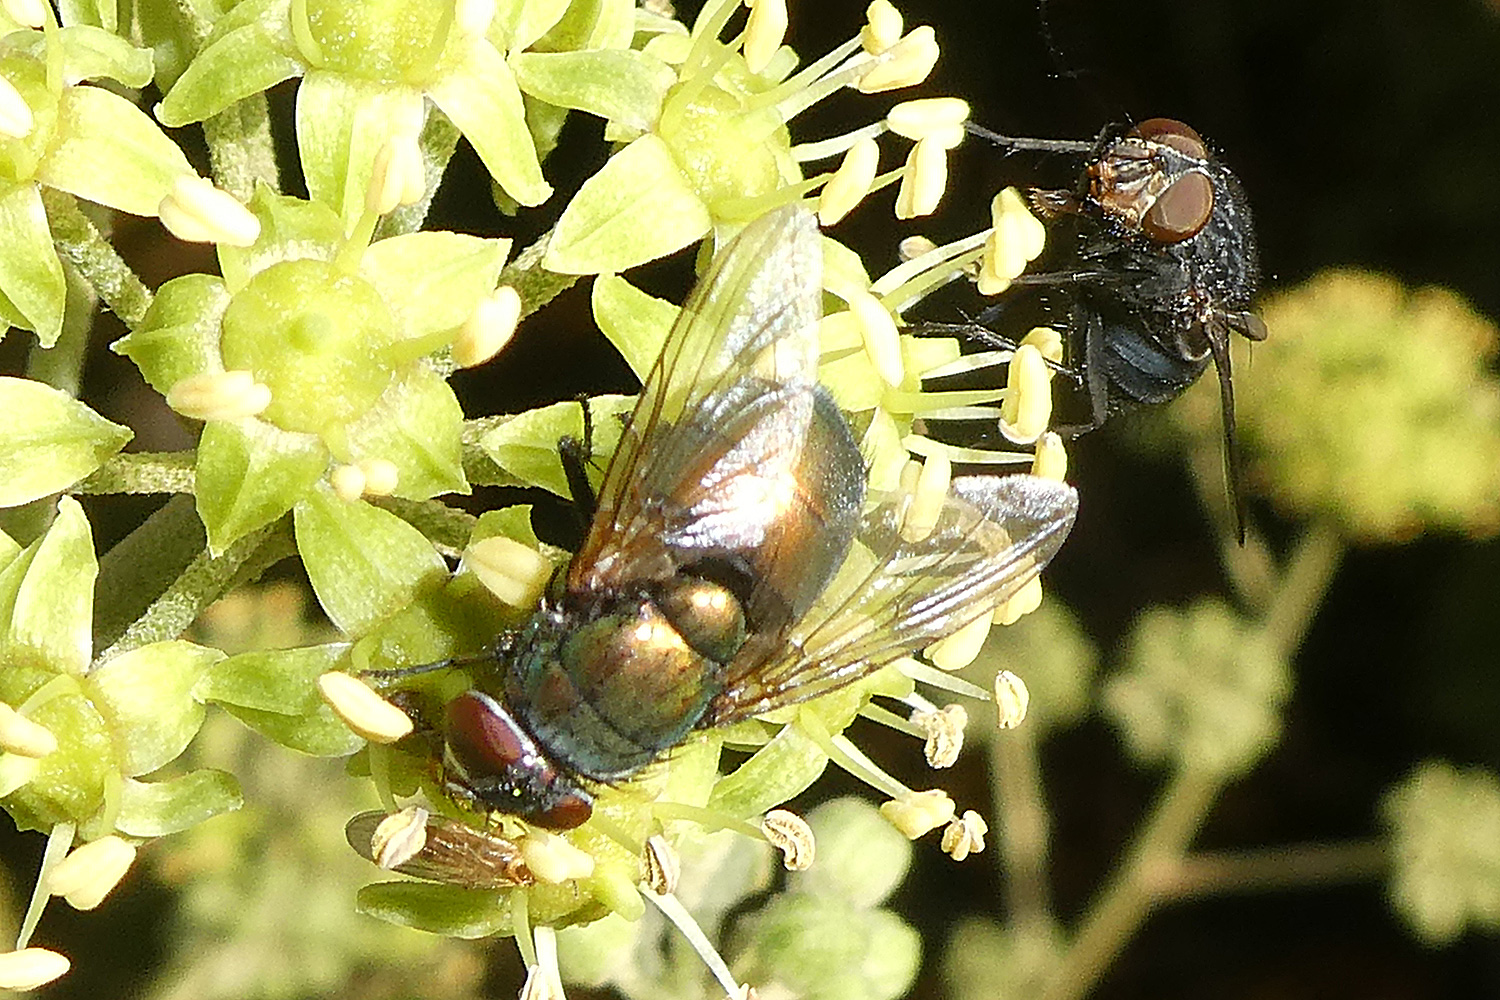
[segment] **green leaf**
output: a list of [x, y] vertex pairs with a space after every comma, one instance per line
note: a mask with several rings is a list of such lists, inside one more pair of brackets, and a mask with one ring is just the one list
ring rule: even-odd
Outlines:
[[469, 140], [490, 173], [503, 190], [523, 206], [541, 205], [551, 194], [553, 188], [545, 182], [526, 120], [521, 94], [510, 66], [486, 40], [463, 48], [462, 60], [443, 67], [438, 79], [428, 87], [427, 94]]
[[426, 366], [418, 365], [403, 373], [382, 395], [378, 403], [348, 426], [349, 460], [386, 459], [395, 464], [399, 473], [395, 496], [419, 500], [445, 493], [468, 493], [470, 489], [462, 467], [462, 409], [447, 382]]
[[[151, 49], [137, 48], [125, 39], [91, 24], [75, 24], [60, 29], [54, 37], [63, 49], [64, 64], [63, 75], [68, 80], [112, 79], [133, 88], [142, 88], [153, 79], [153, 62]], [[25, 34], [6, 38], [7, 45], [45, 63], [49, 41], [42, 32], [29, 32]]]
[[569, 274], [616, 272], [673, 253], [707, 234], [712, 222], [707, 206], [692, 189], [663, 139], [647, 133], [616, 154], [579, 190], [557, 223], [543, 264], [548, 270]]
[[583, 111], [644, 131], [650, 129], [659, 117], [666, 92], [676, 81], [676, 73], [666, 63], [642, 52], [623, 49], [606, 49], [556, 53], [518, 53], [509, 60], [520, 88], [527, 94], [554, 105]]
[[337, 72], [310, 69], [298, 89], [296, 125], [299, 154], [311, 199], [332, 206], [349, 226], [363, 214], [376, 156], [385, 142], [393, 136], [408, 134], [423, 117], [422, 94], [414, 87], [358, 78]]
[[218, 368], [220, 323], [231, 298], [221, 278], [207, 274], [189, 274], [169, 281], [161, 287], [137, 330], [111, 344], [111, 350], [131, 358], [153, 389], [164, 395], [181, 379]]
[[509, 890], [483, 890], [406, 881], [372, 883], [360, 889], [356, 897], [356, 909], [361, 913], [398, 925], [450, 937], [474, 939], [510, 933]]
[[194, 697], [194, 689], [211, 665], [224, 658], [223, 652], [182, 641], [152, 643], [115, 657], [90, 673], [83, 681], [85, 691], [115, 733], [122, 756], [121, 771], [128, 776], [152, 772], [177, 758], [200, 728], [205, 714], [203, 704]]
[[365, 250], [360, 269], [362, 275], [375, 285], [409, 337], [414, 338], [458, 328], [468, 319], [482, 298], [494, 290], [512, 243], [507, 239], [487, 239], [451, 232], [423, 231], [379, 241]]
[[121, 833], [131, 837], [153, 838], [183, 831], [217, 815], [239, 809], [243, 802], [235, 777], [224, 772], [210, 769], [200, 769], [173, 779], [157, 782], [141, 782], [125, 779], [116, 826]]
[[215, 421], [207, 424], [200, 439], [195, 475], [195, 489], [199, 514], [207, 530], [211, 551], [217, 556], [242, 536], [275, 520], [287, 511], [323, 476], [330, 458], [325, 447], [315, 436], [282, 431], [253, 418], [234, 422]]
[[33, 544], [34, 553], [16, 592], [4, 644], [5, 652], [12, 656], [24, 649], [55, 671], [82, 677], [91, 658], [91, 631], [94, 581], [98, 571], [89, 524], [78, 501], [65, 496], [59, 499], [57, 516], [43, 537]]
[[290, 31], [289, 0], [244, 0], [217, 22], [209, 43], [197, 55], [159, 104], [156, 117], [169, 129], [209, 118], [241, 99], [261, 92], [304, 71], [303, 63], [294, 56], [295, 50]]
[[66, 291], [62, 268], [53, 245], [50, 229], [37, 187], [30, 183], [21, 183], [0, 194], [0, 245], [5, 246], [5, 253], [0, 255], [0, 290], [25, 320], [25, 325], [35, 331], [42, 347], [52, 347], [60, 334]]
[[58, 141], [39, 164], [36, 176], [43, 183], [90, 201], [140, 216], [153, 216], [177, 179], [195, 174], [180, 148], [136, 106], [99, 86], [76, 86], [65, 89], [58, 104]]
[[680, 310], [676, 305], [638, 290], [627, 281], [615, 275], [601, 275], [595, 280], [592, 291], [592, 306], [594, 318], [605, 336], [620, 353], [637, 377], [643, 381], [660, 354], [667, 335]]
[[133, 436], [129, 429], [105, 420], [84, 404], [58, 390], [28, 379], [0, 377], [0, 413], [7, 413], [5, 434], [0, 437], [0, 506], [14, 506], [57, 492], [94, 471]]
[[359, 635], [412, 601], [419, 589], [429, 586], [441, 587], [448, 577], [446, 565], [431, 544], [420, 532], [393, 514], [360, 501], [348, 502], [337, 499], [328, 489], [313, 490], [295, 509], [296, 543], [315, 593], [329, 618], [345, 633]]

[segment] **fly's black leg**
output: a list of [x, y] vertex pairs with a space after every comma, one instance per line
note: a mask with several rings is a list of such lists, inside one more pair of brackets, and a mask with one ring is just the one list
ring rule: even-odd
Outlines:
[[588, 477], [588, 467], [592, 460], [593, 430], [592, 414], [586, 399], [580, 399], [583, 432], [581, 440], [570, 436], [561, 438], [558, 443], [559, 456], [573, 505], [573, 514], [578, 545], [572, 546], [576, 551], [587, 534], [597, 508], [597, 498]]

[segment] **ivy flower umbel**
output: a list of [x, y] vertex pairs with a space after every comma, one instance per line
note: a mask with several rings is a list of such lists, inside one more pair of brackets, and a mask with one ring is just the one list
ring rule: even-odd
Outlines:
[[[626, 144], [581, 189], [559, 219], [543, 263], [549, 270], [574, 274], [612, 273], [672, 253], [703, 237], [715, 226], [735, 226], [826, 185], [833, 185], [841, 216], [869, 191], [912, 174], [910, 167], [876, 178], [874, 137], [889, 130], [922, 140], [941, 132], [934, 150], [955, 144], [962, 133], [923, 123], [923, 115], [906, 115], [906, 130], [878, 122], [841, 138], [794, 147], [788, 125], [798, 113], [849, 87], [872, 93], [919, 84], [931, 70], [939, 51], [930, 27], [902, 33], [881, 16], [882, 32], [854, 37], [798, 71], [796, 54], [780, 44], [786, 6], [778, 0], [756, 0], [741, 34], [728, 43], [719, 38], [741, 6], [738, 0], [714, 0], [704, 6], [689, 33], [666, 21], [638, 52], [612, 53], [607, 60], [588, 52], [522, 54], [513, 60], [522, 88], [548, 102], [608, 118], [607, 137]], [[856, 169], [804, 179], [800, 163], [836, 156], [857, 145]], [[923, 214], [936, 205], [931, 164], [919, 180]]]
[[152, 216], [178, 179], [197, 176], [181, 151], [148, 116], [123, 96], [84, 81], [104, 80], [139, 89], [153, 80], [152, 53], [108, 32], [83, 24], [59, 26], [44, 4], [45, 24], [37, 31], [0, 11], [0, 240], [6, 251], [0, 258], [0, 322], [35, 331], [41, 345], [51, 347], [61, 332], [66, 291], [63, 269], [43, 202], [43, 190], [50, 189], [134, 215]]
[[501, 188], [520, 205], [538, 205], [550, 196], [514, 74], [506, 58], [548, 37], [556, 40], [581, 30], [579, 42], [624, 48], [630, 37], [630, 21], [620, 19], [617, 3], [602, 5], [614, 19], [606, 24], [602, 8], [593, 24], [578, 23], [589, 17], [562, 4], [508, 4], [498, 17], [496, 3], [459, 3], [404, 0], [376, 5], [329, 0], [246, 0], [217, 20], [205, 44], [162, 100], [157, 116], [171, 127], [201, 121], [284, 80], [301, 76], [297, 100], [297, 146], [311, 199], [332, 206], [348, 226], [361, 215], [378, 154], [389, 142], [414, 143], [427, 115], [425, 102], [430, 99], [469, 141]]
[[[275, 520], [326, 479], [344, 499], [387, 493], [413, 499], [469, 489], [460, 464], [461, 410], [444, 378], [446, 366], [428, 357], [450, 346], [468, 362], [484, 357], [485, 349], [474, 348], [476, 313], [486, 330], [496, 322], [514, 323], [514, 308], [494, 315], [495, 284], [510, 242], [442, 232], [413, 233], [363, 245], [374, 223], [373, 210], [391, 205], [373, 192], [352, 237], [330, 207], [276, 195], [261, 189], [251, 206], [262, 227], [260, 240], [245, 250], [220, 246], [221, 278], [199, 273], [164, 284], [142, 324], [116, 344], [180, 413], [208, 421], [198, 448], [195, 493], [212, 549], [219, 552], [246, 533]], [[386, 187], [377, 176], [371, 191]]]

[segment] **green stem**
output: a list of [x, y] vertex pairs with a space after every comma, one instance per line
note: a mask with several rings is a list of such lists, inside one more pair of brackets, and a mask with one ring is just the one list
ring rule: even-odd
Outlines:
[[94, 610], [94, 642], [96, 651], [110, 646], [118, 640], [201, 554], [206, 544], [206, 535], [191, 495], [178, 493], [100, 558]]
[[1171, 872], [1164, 872], [1154, 889], [1157, 899], [1177, 901], [1227, 894], [1291, 889], [1332, 884], [1370, 881], [1382, 876], [1390, 867], [1390, 850], [1386, 840], [1372, 839], [1329, 844], [1315, 843], [1282, 846], [1248, 851], [1200, 852], [1184, 857]]
[[179, 637], [208, 606], [235, 587], [254, 580], [275, 563], [296, 553], [289, 519], [284, 519], [243, 536], [218, 557], [212, 557], [206, 549], [201, 550], [184, 572], [153, 601], [142, 616], [130, 624], [119, 638], [100, 654], [95, 663], [100, 663], [142, 646]]
[[467, 545], [478, 519], [473, 515], [435, 500], [416, 501], [393, 497], [372, 498], [375, 505], [392, 512], [417, 529], [446, 555], [457, 556]]
[[30, 377], [76, 397], [79, 393], [82, 371], [97, 303], [92, 290], [73, 267], [65, 267], [66, 299], [60, 336], [53, 346], [45, 349], [35, 344], [28, 357], [26, 373]]
[[577, 282], [579, 275], [558, 274], [545, 270], [541, 264], [552, 235], [550, 230], [513, 259], [502, 271], [499, 277], [499, 284], [510, 285], [516, 289], [522, 300], [522, 317], [528, 316]]
[[113, 456], [92, 474], [72, 487], [69, 492], [77, 494], [108, 494], [117, 493], [140, 494], [192, 493], [194, 488], [194, 467], [197, 454], [193, 451], [163, 453], [124, 453]]
[[142, 321], [151, 303], [152, 294], [81, 210], [71, 195], [43, 187], [42, 196], [57, 251], [68, 261], [73, 264], [103, 302], [132, 330]]
[[1282, 575], [1274, 596], [1265, 610], [1262, 621], [1262, 632], [1276, 644], [1282, 656], [1289, 658], [1300, 644], [1331, 582], [1344, 550], [1341, 536], [1327, 521], [1314, 524], [1301, 538]]
[[1161, 872], [1175, 870], [1221, 788], [1223, 779], [1216, 774], [1185, 768], [1175, 774], [1162, 794], [1129, 856], [1091, 906], [1069, 948], [1058, 961], [1054, 978], [1047, 983], [1038, 1000], [1076, 1000], [1086, 995], [1143, 922], [1158, 899], [1154, 888], [1161, 883]]
[[239, 101], [204, 122], [204, 132], [209, 148], [212, 172], [218, 186], [243, 202], [249, 202], [258, 183], [263, 183], [273, 190], [279, 190], [279, 170], [276, 162], [274, 141], [271, 134], [268, 105], [264, 93]]
[[1038, 757], [1037, 726], [1027, 724], [1012, 731], [994, 734], [990, 741], [991, 772], [994, 784], [994, 814], [997, 818], [996, 846], [1001, 858], [999, 869], [1003, 873], [1006, 910], [1011, 922], [1017, 925], [1049, 924], [1053, 920], [1048, 882], [1050, 824]]

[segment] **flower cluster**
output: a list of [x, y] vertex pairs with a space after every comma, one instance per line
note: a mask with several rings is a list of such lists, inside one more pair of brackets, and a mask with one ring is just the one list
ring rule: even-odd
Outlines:
[[[282, 747], [351, 760], [378, 788], [386, 819], [349, 827], [355, 848], [390, 870], [413, 865], [444, 831], [505, 854], [509, 881], [500, 887], [392, 882], [365, 887], [359, 908], [393, 922], [459, 936], [513, 934], [532, 972], [528, 996], [558, 993], [571, 938], [590, 947], [657, 912], [691, 942], [728, 993], [750, 980], [824, 992], [798, 929], [839, 925], [849, 961], [865, 963], [859, 996], [897, 996], [916, 970], [914, 933], [880, 905], [906, 868], [907, 841], [940, 829], [942, 848], [958, 861], [984, 850], [987, 822], [939, 789], [913, 790], [889, 775], [842, 733], [861, 714], [917, 737], [932, 768], [950, 767], [959, 755], [969, 711], [928, 698], [937, 691], [997, 703], [1000, 728], [1021, 723], [1029, 695], [1011, 672], [986, 689], [960, 677], [991, 629], [1037, 606], [1040, 584], [915, 657], [806, 704], [693, 737], [639, 777], [600, 792], [592, 821], [563, 835], [468, 811], [445, 790], [439, 759], [406, 709], [424, 699], [438, 705], [468, 684], [461, 669], [424, 675], [399, 709], [367, 688], [360, 675], [472, 653], [526, 619], [565, 555], [538, 542], [525, 506], [472, 516], [435, 500], [483, 483], [570, 492], [554, 444], [585, 429], [577, 403], [467, 422], [446, 377], [492, 358], [527, 314], [579, 275], [589, 275], [598, 326], [639, 375], [649, 370], [678, 311], [615, 273], [733, 231], [777, 206], [815, 197], [820, 223], [832, 227], [872, 193], [893, 186], [898, 218], [932, 214], [945, 190], [947, 151], [962, 141], [968, 106], [953, 97], [908, 99], [845, 135], [797, 144], [791, 126], [805, 109], [851, 90], [873, 96], [922, 83], [939, 55], [931, 27], [908, 28], [888, 0], [874, 0], [855, 36], [804, 66], [783, 40], [788, 14], [784, 0], [754, 0], [740, 25], [739, 0], [710, 0], [690, 27], [627, 3], [248, 0], [215, 17], [183, 8], [148, 30], [100, 12], [7, 0], [0, 16], [0, 166], [10, 182], [0, 230], [0, 317], [53, 345], [65, 329], [64, 263], [76, 269], [130, 330], [114, 344], [181, 418], [203, 426], [192, 457], [119, 455], [131, 433], [39, 381], [0, 378], [0, 408], [20, 417], [0, 451], [0, 503], [17, 507], [62, 491], [192, 493], [193, 503], [171, 501], [128, 542], [151, 570], [127, 577], [123, 558], [100, 569], [83, 507], [64, 496], [50, 525], [26, 546], [0, 534], [0, 802], [22, 827], [50, 833], [37, 893], [14, 952], [0, 959], [0, 987], [30, 988], [63, 973], [67, 959], [28, 945], [50, 895], [89, 909], [127, 872], [138, 845], [239, 807], [236, 779], [210, 767], [161, 774], [200, 732], [210, 702]], [[903, 313], [931, 289], [962, 277], [997, 295], [1041, 252], [1042, 229], [1013, 190], [996, 197], [992, 228], [947, 247], [917, 246], [902, 265], [872, 280], [854, 251], [823, 238], [828, 311], [819, 328], [819, 377], [856, 431], [874, 490], [910, 494], [906, 531], [938, 516], [956, 462], [1016, 463], [1061, 480], [1066, 458], [1048, 423], [1059, 336], [1037, 329], [1011, 351], [963, 355], [957, 341], [902, 333]], [[614, 155], [558, 212], [550, 234], [507, 267], [511, 241], [416, 229], [460, 136], [480, 155], [504, 208], [543, 206], [553, 193], [542, 172], [564, 118], [575, 111], [603, 118]], [[294, 553], [338, 640], [228, 653], [178, 638], [214, 599]], [[159, 219], [179, 239], [216, 243], [219, 273], [176, 277], [151, 294], [126, 268], [71, 197]], [[280, 193], [261, 96], [270, 85], [297, 78], [296, 145], [307, 198]], [[780, 808], [834, 762], [886, 796], [879, 812], [841, 803], [803, 819]], [[794, 877], [790, 891], [756, 913], [731, 969], [709, 940], [732, 905], [767, 885], [773, 847]], [[178, 147], [138, 106], [89, 80], [162, 89], [155, 117], [169, 128], [202, 122], [222, 188], [198, 176]], [[927, 419], [990, 420], [1023, 451], [954, 448], [922, 433]], [[752, 854], [736, 897], [705, 899], [706, 858], [748, 843]], [[596, 463], [613, 451], [630, 399], [604, 396], [587, 402]], [[923, 380], [1004, 365], [1005, 387], [935, 392]], [[902, 165], [880, 173], [881, 140], [902, 145]], [[102, 571], [112, 603], [95, 614], [92, 585]], [[871, 880], [865, 849], [878, 841], [886, 861]], [[725, 749], [744, 759], [720, 775]]]

